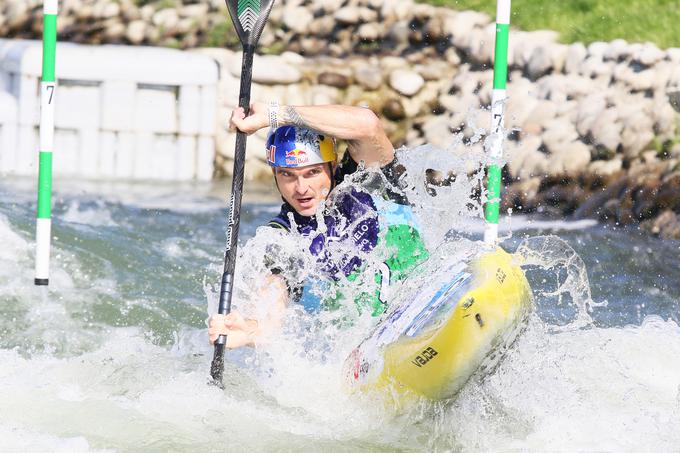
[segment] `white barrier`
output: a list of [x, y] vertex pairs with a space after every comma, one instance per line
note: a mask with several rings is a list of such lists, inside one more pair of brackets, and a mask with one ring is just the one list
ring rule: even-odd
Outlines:
[[[208, 180], [212, 177], [215, 152], [218, 68], [215, 60], [203, 55], [162, 48], [118, 46], [90, 46], [59, 42], [56, 55], [57, 97], [55, 119], [54, 174], [89, 178], [122, 179]], [[0, 40], [0, 172], [27, 175], [37, 174], [39, 108], [39, 90], [42, 47], [39, 41]]]

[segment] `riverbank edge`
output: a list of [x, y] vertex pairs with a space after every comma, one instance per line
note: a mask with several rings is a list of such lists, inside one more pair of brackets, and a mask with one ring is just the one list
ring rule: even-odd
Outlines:
[[[631, 44], [621, 41], [566, 45], [557, 43], [557, 33], [550, 31], [525, 32], [513, 30], [510, 43], [507, 162], [504, 206], [523, 212], [575, 218], [593, 218], [622, 225], [640, 223], [645, 230], [663, 237], [680, 237], [680, 123], [676, 110], [680, 101], [680, 49], [661, 50], [651, 43]], [[488, 113], [491, 88], [494, 23], [488, 15], [470, 11], [459, 11], [401, 0], [386, 3], [373, 0], [314, 0], [277, 3], [260, 42], [265, 55], [258, 56], [254, 73], [253, 99], [291, 104], [336, 103], [367, 106], [381, 115], [386, 130], [396, 146], [428, 143], [463, 154], [481, 149]], [[209, 33], [231, 33], [223, 2], [201, 4], [157, 2], [139, 7], [131, 1], [114, 2], [78, 0], [64, 4], [60, 17], [60, 37], [92, 44], [114, 43], [155, 44], [189, 48], [210, 43]], [[191, 50], [211, 55], [221, 66], [217, 175], [229, 174], [233, 157], [233, 135], [224, 130], [224, 120], [236, 100], [240, 56], [236, 52], [218, 47]], [[29, 30], [30, 36], [15, 33], [15, 37], [39, 38], [42, 15], [38, 2], [9, 1], [2, 12], [1, 31], [12, 36], [12, 30]], [[263, 133], [249, 140], [248, 179], [270, 178], [262, 152]]]

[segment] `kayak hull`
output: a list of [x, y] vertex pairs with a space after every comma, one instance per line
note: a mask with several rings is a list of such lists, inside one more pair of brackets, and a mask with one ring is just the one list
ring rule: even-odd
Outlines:
[[413, 394], [435, 400], [453, 397], [476, 371], [487, 372], [497, 364], [522, 329], [533, 305], [531, 290], [523, 272], [509, 254], [499, 248], [494, 251], [482, 253], [465, 262], [449, 266], [430, 279], [425, 290], [417, 289], [412, 291], [407, 300], [384, 318], [369, 337], [350, 355], [345, 364], [347, 379], [352, 389], [362, 391], [389, 390], [392, 395]]

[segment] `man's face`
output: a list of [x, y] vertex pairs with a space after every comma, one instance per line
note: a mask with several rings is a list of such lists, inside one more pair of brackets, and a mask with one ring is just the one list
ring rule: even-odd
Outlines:
[[331, 188], [332, 177], [331, 166], [334, 171], [335, 164], [330, 165], [323, 163], [297, 168], [273, 168], [274, 175], [280, 192], [283, 198], [295, 209], [298, 214], [305, 216], [313, 216], [316, 212], [320, 202], [326, 199]]

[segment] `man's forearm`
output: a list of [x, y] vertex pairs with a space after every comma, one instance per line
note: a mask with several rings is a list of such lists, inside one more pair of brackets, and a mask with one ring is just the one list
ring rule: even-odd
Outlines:
[[279, 106], [278, 121], [280, 125], [291, 125], [313, 129], [336, 138], [346, 140], [349, 145], [349, 151], [356, 162], [363, 161], [368, 165], [378, 165], [382, 166], [392, 161], [394, 156], [393, 147], [386, 135], [379, 120], [372, 111], [359, 107], [335, 105], [328, 105], [324, 106]]

